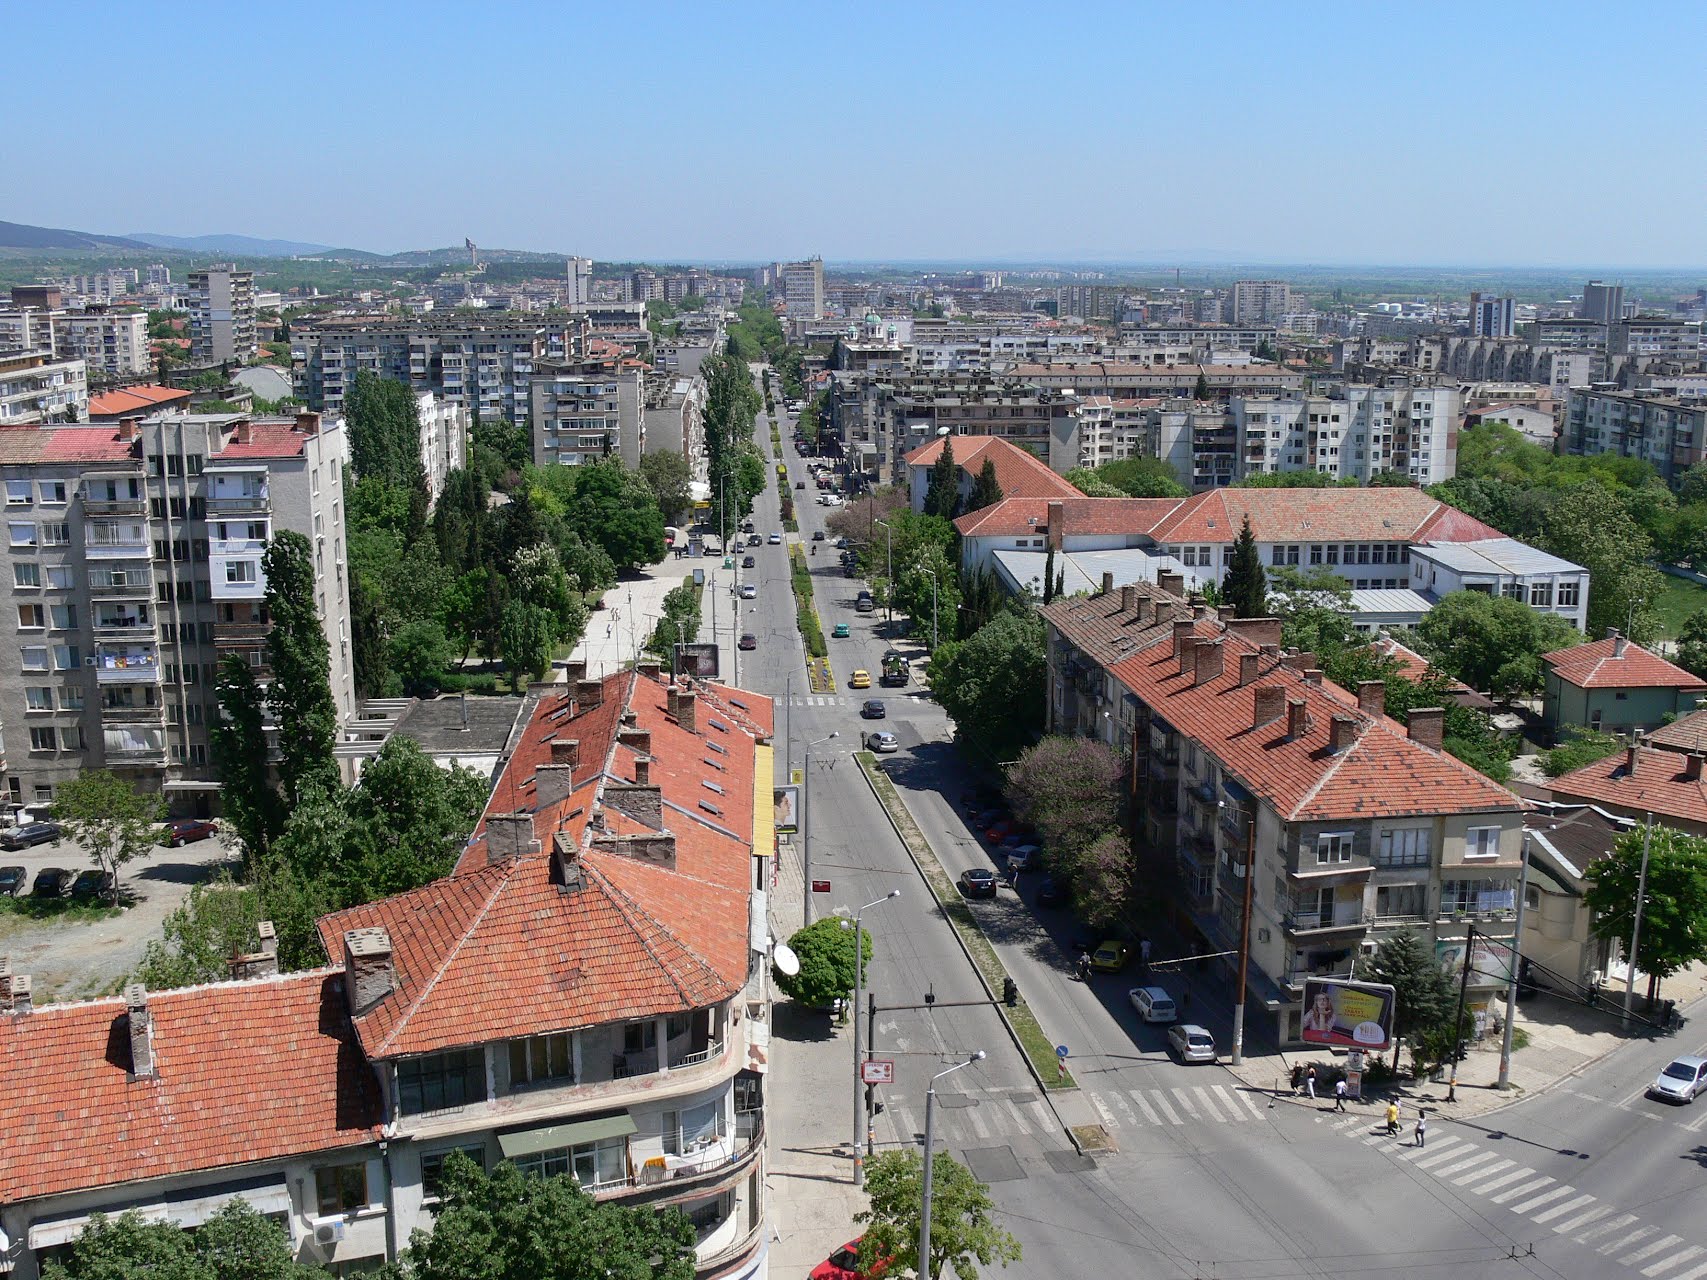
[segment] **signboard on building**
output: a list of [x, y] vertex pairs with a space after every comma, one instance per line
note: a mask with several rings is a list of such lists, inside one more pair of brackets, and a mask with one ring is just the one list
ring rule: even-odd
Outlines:
[[693, 678], [714, 680], [719, 679], [719, 650], [717, 644], [705, 643], [679, 644], [674, 646], [674, 669], [677, 674]]
[[799, 832], [800, 796], [800, 787], [796, 785], [786, 785], [773, 788], [773, 798], [775, 814], [774, 827], [777, 834], [793, 834]]
[[1305, 981], [1301, 1038], [1307, 1043], [1379, 1051], [1390, 1048], [1396, 1000], [1392, 985], [1312, 978]]
[[1507, 986], [1512, 979], [1513, 951], [1510, 940], [1485, 937], [1478, 932], [1472, 943], [1467, 938], [1436, 941], [1436, 957], [1442, 971], [1455, 985], [1461, 982], [1467, 955], [1470, 964], [1469, 983], [1470, 987]]

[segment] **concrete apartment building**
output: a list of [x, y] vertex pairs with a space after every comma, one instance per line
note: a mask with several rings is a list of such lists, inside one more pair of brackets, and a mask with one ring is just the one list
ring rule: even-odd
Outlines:
[[417, 413], [420, 424], [420, 457], [431, 503], [436, 503], [442, 493], [448, 473], [464, 466], [466, 462], [470, 424], [469, 415], [463, 407], [429, 391], [417, 391]]
[[593, 260], [572, 255], [567, 261], [566, 271], [567, 279], [567, 288], [565, 294], [565, 303], [572, 308], [584, 306], [592, 301], [592, 286]]
[[490, 1169], [507, 1160], [526, 1172], [574, 1177], [590, 1196], [627, 1207], [680, 1209], [693, 1224], [696, 1280], [757, 1280], [767, 1262], [765, 1079], [771, 1020], [764, 905], [773, 848], [770, 700], [718, 685], [666, 686], [655, 667], [541, 689], [467, 849], [453, 873], [418, 890], [321, 918], [326, 966], [280, 976], [270, 924], [233, 966], [236, 981], [34, 1008], [27, 975], [7, 972], [0, 1110], [9, 1156], [0, 1169], [0, 1219], [11, 1275], [28, 1280], [82, 1231], [91, 1214], [138, 1206], [145, 1219], [193, 1228], [233, 1197], [283, 1221], [295, 1257], [348, 1276], [390, 1259], [433, 1220], [444, 1161], [455, 1150]]
[[1585, 285], [1578, 313], [1578, 317], [1606, 324], [1622, 319], [1624, 314], [1624, 288], [1621, 284], [1610, 285], [1597, 281], [1592, 281]]
[[0, 433], [0, 477], [4, 477], [7, 537], [0, 545], [0, 581], [10, 586], [12, 602], [0, 615], [0, 722], [11, 739], [6, 786], [14, 803], [50, 802], [57, 785], [86, 769], [112, 769], [167, 797], [176, 812], [207, 813], [217, 790], [208, 733], [218, 714], [214, 685], [217, 664], [229, 653], [240, 653], [266, 677], [263, 551], [274, 534], [286, 528], [305, 535], [315, 548], [316, 606], [329, 644], [332, 693], [341, 719], [355, 714], [345, 557], [342, 484], [348, 444], [342, 422], [307, 413], [285, 421], [176, 413], [100, 426], [58, 427]]
[[1383, 470], [1399, 471], [1421, 486], [1442, 482], [1454, 475], [1461, 399], [1456, 386], [1412, 385], [1409, 380], [1396, 378], [1381, 386], [1350, 383], [1334, 386], [1328, 395], [1297, 399], [1233, 397], [1228, 410], [1237, 432], [1236, 479], [1249, 475], [1304, 470], [1364, 482]]
[[1473, 338], [1511, 338], [1516, 333], [1515, 300], [1510, 297], [1485, 297], [1477, 291], [1470, 294], [1470, 333]]
[[252, 271], [238, 269], [232, 264], [221, 264], [188, 273], [187, 281], [190, 322], [191, 360], [199, 365], [229, 361], [237, 363], [252, 359], [258, 349]]
[[1278, 342], [1279, 330], [1274, 324], [1225, 325], [1216, 323], [1169, 325], [1144, 323], [1120, 325], [1114, 358], [1153, 364], [1194, 363], [1215, 363], [1216, 353], [1241, 352], [1252, 354], [1264, 344], [1272, 348]]
[[1128, 587], [1046, 605], [1050, 731], [1072, 731], [1118, 719], [1132, 754], [1131, 807], [1137, 837], [1153, 872], [1172, 885], [1169, 906], [1177, 924], [1210, 954], [1238, 951], [1249, 860], [1253, 858], [1251, 988], [1258, 1017], [1267, 1015], [1280, 1044], [1299, 1041], [1304, 980], [1317, 976], [1346, 977], [1395, 928], [1417, 928], [1455, 978], [1463, 967], [1469, 927], [1496, 944], [1470, 957], [1469, 1004], [1475, 1010], [1504, 994], [1502, 941], [1513, 936], [1523, 817], [1518, 798], [1442, 750], [1444, 709], [1413, 709], [1408, 729], [1384, 714], [1385, 687], [1376, 680], [1349, 692], [1325, 681], [1306, 656], [1280, 652], [1278, 619], [1228, 620], [1167, 590]]
[[0, 351], [0, 427], [17, 426], [74, 418], [80, 420], [87, 416], [89, 400], [85, 364], [79, 359], [61, 360], [47, 350]]
[[1275, 280], [1237, 281], [1232, 288], [1232, 318], [1234, 325], [1262, 324], [1277, 324], [1294, 309], [1290, 287], [1287, 282]]
[[99, 305], [84, 311], [21, 307], [0, 311], [0, 350], [50, 350], [58, 360], [82, 360], [89, 374], [113, 377], [132, 377], [150, 372], [151, 364], [146, 315], [139, 311], [110, 311]]
[[783, 264], [780, 277], [781, 291], [789, 319], [818, 320], [824, 317], [824, 276], [822, 258], [815, 257], [804, 261]]
[[1702, 459], [1707, 448], [1707, 402], [1675, 400], [1649, 391], [1624, 392], [1596, 387], [1570, 389], [1562, 435], [1563, 449], [1570, 454], [1591, 455], [1610, 453], [1647, 460], [1669, 484]]
[[634, 468], [646, 449], [644, 401], [645, 369], [639, 362], [624, 360], [541, 362], [529, 383], [533, 453], [535, 465], [582, 465], [614, 456]]

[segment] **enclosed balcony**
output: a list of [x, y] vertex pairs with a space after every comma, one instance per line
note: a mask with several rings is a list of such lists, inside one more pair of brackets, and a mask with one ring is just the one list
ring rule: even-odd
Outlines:
[[91, 560], [120, 559], [136, 559], [147, 560], [152, 553], [146, 522], [95, 519], [88, 522], [85, 532], [85, 557]]
[[163, 728], [137, 726], [103, 727], [103, 742], [105, 758], [109, 764], [137, 766], [164, 765], [166, 755], [165, 732]]
[[154, 592], [152, 571], [148, 565], [114, 568], [97, 567], [89, 569], [88, 588], [90, 596], [98, 600], [103, 598], [126, 599], [152, 599]]
[[155, 626], [151, 608], [145, 604], [126, 604], [102, 602], [95, 605], [92, 625], [97, 638], [139, 638], [155, 639]]
[[84, 513], [89, 516], [144, 516], [147, 512], [147, 500], [143, 478], [137, 474], [110, 475], [98, 473], [84, 477], [83, 503]]
[[93, 660], [98, 684], [133, 684], [158, 683], [161, 677], [159, 654], [155, 644], [98, 642]]

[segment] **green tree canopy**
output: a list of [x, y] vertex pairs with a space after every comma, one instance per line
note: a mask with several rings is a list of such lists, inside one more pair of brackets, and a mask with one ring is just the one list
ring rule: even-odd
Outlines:
[[1043, 621], [1032, 609], [1008, 608], [963, 642], [941, 644], [930, 662], [932, 693], [954, 721], [957, 734], [997, 761], [1011, 759], [1040, 732], [1043, 724], [1046, 675]]
[[223, 872], [211, 881], [193, 886], [182, 904], [169, 913], [163, 924], [163, 937], [149, 942], [136, 976], [152, 991], [223, 980], [229, 976], [228, 962], [232, 956], [251, 954], [259, 948], [258, 923], [265, 918], [258, 891], [251, 885], [239, 885]]
[[521, 599], [512, 599], [504, 606], [499, 625], [499, 642], [505, 663], [515, 683], [517, 694], [523, 693], [522, 682], [524, 677], [541, 680], [550, 666], [555, 625], [551, 616], [545, 609]]
[[[788, 941], [800, 963], [799, 973], [790, 976], [779, 969], [772, 970], [778, 987], [794, 1001], [811, 1008], [828, 1008], [837, 999], [847, 998], [853, 990], [856, 976], [856, 961], [852, 923], [836, 916], [820, 919], [796, 932]], [[872, 941], [869, 929], [861, 929], [861, 942], [868, 967], [872, 954]]]
[[919, 1260], [920, 1213], [923, 1202], [923, 1159], [919, 1152], [909, 1148], [882, 1152], [867, 1168], [869, 1207], [854, 1216], [867, 1225], [860, 1247], [861, 1270], [870, 1271], [880, 1259], [889, 1259], [889, 1274], [942, 1277], [951, 1269], [960, 1280], [979, 1280], [980, 1267], [1005, 1266], [1021, 1260], [1021, 1246], [1011, 1233], [997, 1224], [996, 1207], [987, 1187], [947, 1151], [935, 1151], [932, 1163], [931, 1258]]
[[160, 838], [159, 824], [165, 816], [165, 802], [157, 795], [144, 795], [128, 781], [108, 771], [86, 771], [57, 784], [53, 809], [54, 818], [64, 825], [68, 836], [84, 850], [96, 867], [114, 877], [106, 895], [114, 903], [118, 896], [118, 872], [126, 863], [147, 853]]
[[1676, 660], [1677, 664], [1699, 678], [1707, 678], [1707, 609], [1701, 609], [1691, 614], [1685, 621], [1679, 633]]
[[420, 426], [416, 396], [407, 384], [379, 377], [367, 370], [359, 370], [348, 392], [344, 407], [350, 445], [351, 466], [359, 478], [376, 480], [405, 493], [412, 489], [425, 489], [425, 478], [420, 459]]
[[1179, 478], [1170, 464], [1159, 458], [1135, 457], [1106, 463], [1095, 469], [1095, 476], [1128, 496], [1135, 497], [1183, 498], [1190, 496], [1190, 491], [1179, 482]]
[[692, 499], [691, 488], [692, 472], [687, 459], [678, 453], [662, 451], [643, 454], [639, 463], [639, 473], [651, 490], [664, 519], [673, 524], [689, 509]]
[[148, 1223], [134, 1210], [113, 1218], [96, 1213], [69, 1249], [68, 1257], [47, 1261], [42, 1280], [328, 1280], [329, 1272], [294, 1261], [285, 1229], [238, 1200], [232, 1200], [192, 1234], [172, 1222]]
[[1623, 749], [1624, 743], [1618, 736], [1599, 732], [1576, 726], [1566, 726], [1562, 731], [1560, 744], [1540, 755], [1541, 767], [1548, 777], [1559, 777], [1607, 757]]
[[1121, 489], [1101, 478], [1094, 469], [1079, 467], [1068, 470], [1063, 477], [1085, 496], [1110, 498], [1127, 496]]
[[985, 458], [974, 484], [966, 507], [967, 511], [981, 510], [1003, 500], [1003, 494], [997, 476], [993, 459]]
[[1054, 869], [1066, 873], [1080, 852], [1119, 824], [1120, 806], [1119, 788], [1125, 772], [1121, 757], [1099, 739], [1074, 735], [1048, 735], [1022, 753], [1005, 771], [1005, 792], [1016, 813], [1038, 829], [1046, 855]]
[[1247, 515], [1233, 544], [1226, 574], [1222, 586], [1222, 597], [1236, 608], [1238, 618], [1259, 618], [1267, 616], [1267, 572], [1261, 561], [1253, 531]]
[[602, 548], [620, 572], [657, 562], [664, 556], [663, 517], [651, 488], [638, 473], [626, 470], [619, 461], [612, 459], [575, 468], [575, 495], [568, 514], [571, 527], [584, 538]]
[[1634, 962], [1638, 970], [1650, 975], [1650, 999], [1657, 994], [1657, 983], [1688, 965], [1707, 958], [1707, 931], [1701, 924], [1707, 917], [1707, 839], [1656, 825], [1649, 830], [1635, 829], [1620, 834], [1610, 855], [1587, 866], [1585, 902], [1592, 913], [1592, 930], [1597, 938], [1627, 945], [1632, 933], [1644, 844], [1651, 837], [1639, 940]]
[[265, 732], [265, 698], [251, 665], [238, 653], [231, 653], [220, 661], [216, 681], [216, 694], [221, 713], [210, 728], [212, 756], [222, 783], [226, 830], [238, 836], [246, 867], [252, 868], [257, 859], [264, 856], [283, 824], [283, 804], [271, 780]]
[[942, 449], [929, 471], [923, 513], [949, 522], [957, 515], [960, 507], [959, 470], [954, 458], [952, 436], [944, 438]]
[[266, 648], [273, 679], [267, 691], [267, 704], [278, 727], [278, 776], [287, 805], [296, 805], [309, 790], [336, 788], [340, 777], [333, 753], [339, 721], [329, 682], [329, 650], [316, 607], [313, 549], [305, 535], [287, 530], [276, 533], [263, 555], [262, 568], [267, 583], [265, 597], [272, 624]]
[[1639, 643], [1651, 640], [1657, 633], [1658, 620], [1651, 607], [1662, 588], [1662, 575], [1646, 563], [1652, 551], [1651, 539], [1630, 514], [1618, 495], [1599, 481], [1587, 481], [1568, 490], [1549, 512], [1545, 528], [1547, 549], [1588, 569], [1590, 578], [1586, 631], [1591, 635], [1601, 635], [1616, 626]]
[[1366, 981], [1394, 986], [1396, 994], [1394, 1027], [1393, 1062], [1398, 1063], [1401, 1041], [1428, 1035], [1444, 1023], [1450, 1023], [1456, 1011], [1457, 988], [1437, 961], [1427, 940], [1413, 928], [1402, 928], [1380, 941], [1366, 966], [1360, 968], [1360, 976]]
[[1543, 677], [1541, 655], [1579, 643], [1583, 637], [1563, 618], [1532, 609], [1520, 601], [1483, 592], [1460, 591], [1447, 594], [1422, 620], [1415, 632], [1428, 658], [1471, 688], [1503, 696], [1540, 690]]

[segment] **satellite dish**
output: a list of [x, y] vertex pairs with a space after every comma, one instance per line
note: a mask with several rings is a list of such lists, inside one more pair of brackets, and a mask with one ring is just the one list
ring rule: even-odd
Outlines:
[[776, 969], [784, 975], [792, 977], [800, 973], [800, 963], [794, 951], [786, 943], [778, 942], [773, 946], [772, 957]]

